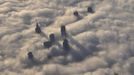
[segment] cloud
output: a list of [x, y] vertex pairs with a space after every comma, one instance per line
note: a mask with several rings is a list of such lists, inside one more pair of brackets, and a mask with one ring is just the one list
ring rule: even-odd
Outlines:
[[[133, 14], [134, 10], [133, 0], [127, 0], [129, 1], [123, 0], [81, 0], [83, 1], [77, 0], [36, 0], [1, 0], [0, 3], [0, 62], [0, 74], [7, 75], [66, 75], [112, 75], [116, 72], [122, 75], [134, 75], [133, 69], [134, 69], [133, 57], [134, 53], [134, 46], [133, 48], [134, 42], [134, 24], [133, 20], [134, 18]], [[70, 51], [66, 54], [62, 46], [63, 42], [63, 38], [60, 34], [60, 26], [66, 25], [67, 35], [68, 33], [67, 39], [69, 42], [70, 47]], [[50, 48], [44, 48], [43, 43], [44, 42], [49, 40], [48, 36], [52, 33], [55, 34], [57, 42]], [[43, 32], [40, 34], [35, 33], [35, 27], [37, 20]], [[87, 6], [92, 6], [96, 13], [87, 13]], [[32, 51], [34, 59], [29, 61], [27, 53]], [[73, 12], [77, 10], [82, 18], [80, 19], [73, 15]], [[49, 54], [49, 59], [48, 57]]]

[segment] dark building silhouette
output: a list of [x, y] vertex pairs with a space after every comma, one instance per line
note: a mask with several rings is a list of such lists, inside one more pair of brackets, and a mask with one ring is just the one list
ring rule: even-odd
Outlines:
[[50, 48], [52, 46], [52, 42], [51, 41], [47, 41], [43, 43], [44, 47], [46, 48]]
[[54, 34], [50, 34], [49, 37], [49, 38], [52, 43], [56, 42], [55, 35]]
[[37, 33], [41, 33], [41, 29], [39, 25], [38, 24], [37, 22], [36, 25], [35, 32]]
[[28, 52], [27, 56], [28, 54], [28, 59], [33, 60], [34, 58], [33, 54], [31, 53], [33, 52]]
[[68, 40], [66, 39], [64, 39], [63, 44], [63, 48], [65, 51], [69, 51], [70, 50], [70, 46]]
[[66, 37], [67, 33], [66, 32], [66, 27], [65, 26], [61, 26], [61, 35], [62, 37]]
[[87, 9], [87, 12], [92, 13], [94, 13], [94, 11], [92, 7], [90, 5]]
[[79, 17], [79, 15], [78, 11], [74, 11], [73, 15], [77, 17]]

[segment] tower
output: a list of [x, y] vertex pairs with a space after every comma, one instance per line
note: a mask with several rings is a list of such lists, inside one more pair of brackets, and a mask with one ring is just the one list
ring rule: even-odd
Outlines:
[[66, 39], [64, 39], [63, 44], [63, 48], [65, 51], [69, 51], [70, 50], [70, 46], [68, 40]]
[[73, 15], [77, 17], [79, 17], [79, 15], [78, 11], [74, 11]]
[[66, 27], [65, 26], [61, 26], [61, 35], [62, 37], [66, 37], [67, 33], [66, 32]]
[[41, 33], [41, 29], [39, 25], [38, 24], [37, 22], [36, 25], [35, 32], [37, 33]]
[[50, 34], [49, 37], [49, 38], [52, 43], [55, 42], [56, 42], [55, 35], [54, 34]]
[[28, 54], [28, 59], [33, 60], [34, 56], [33, 56], [32, 52], [28, 52], [27, 56]]
[[90, 5], [87, 9], [87, 12], [92, 13], [94, 13], [94, 11], [92, 7]]

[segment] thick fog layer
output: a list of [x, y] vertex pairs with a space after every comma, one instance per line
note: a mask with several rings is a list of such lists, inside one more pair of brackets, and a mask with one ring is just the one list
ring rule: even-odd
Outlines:
[[[120, 75], [134, 75], [134, 16], [134, 0], [0, 0], [0, 75], [114, 75], [114, 73], [118, 73]], [[62, 45], [63, 39], [60, 32], [60, 26], [66, 26], [67, 34], [68, 34], [67, 39], [70, 46], [70, 50], [67, 55], [64, 54], [64, 50]], [[49, 40], [49, 34], [54, 33], [57, 41], [53, 46], [49, 48], [45, 48], [43, 45], [44, 42]], [[38, 22], [42, 31], [41, 35], [35, 32], [36, 23]], [[28, 52], [32, 52], [34, 59], [32, 60], [28, 59]], [[87, 12], [87, 8], [90, 6], [94, 9], [94, 13]], [[74, 11], [78, 11], [79, 17], [74, 15]], [[48, 54], [52, 56], [48, 59]]]

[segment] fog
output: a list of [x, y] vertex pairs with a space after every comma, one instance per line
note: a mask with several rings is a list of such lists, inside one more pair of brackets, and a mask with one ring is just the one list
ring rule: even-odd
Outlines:
[[[0, 0], [0, 75], [114, 75], [114, 73], [118, 73], [120, 75], [134, 75], [133, 68], [134, 70], [134, 17], [133, 12], [134, 14], [134, 0]], [[61, 36], [60, 29], [62, 25], [66, 26], [67, 35], [66, 39], [68, 40], [70, 46], [70, 50], [66, 55], [62, 45], [63, 41], [63, 37]], [[44, 42], [49, 40], [48, 36], [52, 33], [55, 34], [56, 39], [56, 43], [49, 48], [45, 48], [43, 45]], [[36, 23], [38, 23], [41, 28], [42, 33], [40, 34], [35, 32]], [[32, 60], [28, 59], [28, 52], [32, 52], [34, 57]], [[87, 8], [90, 6], [94, 9], [94, 13], [87, 12]], [[74, 11], [78, 11], [79, 17], [74, 15]], [[52, 57], [48, 58], [48, 56], [49, 55]]]

